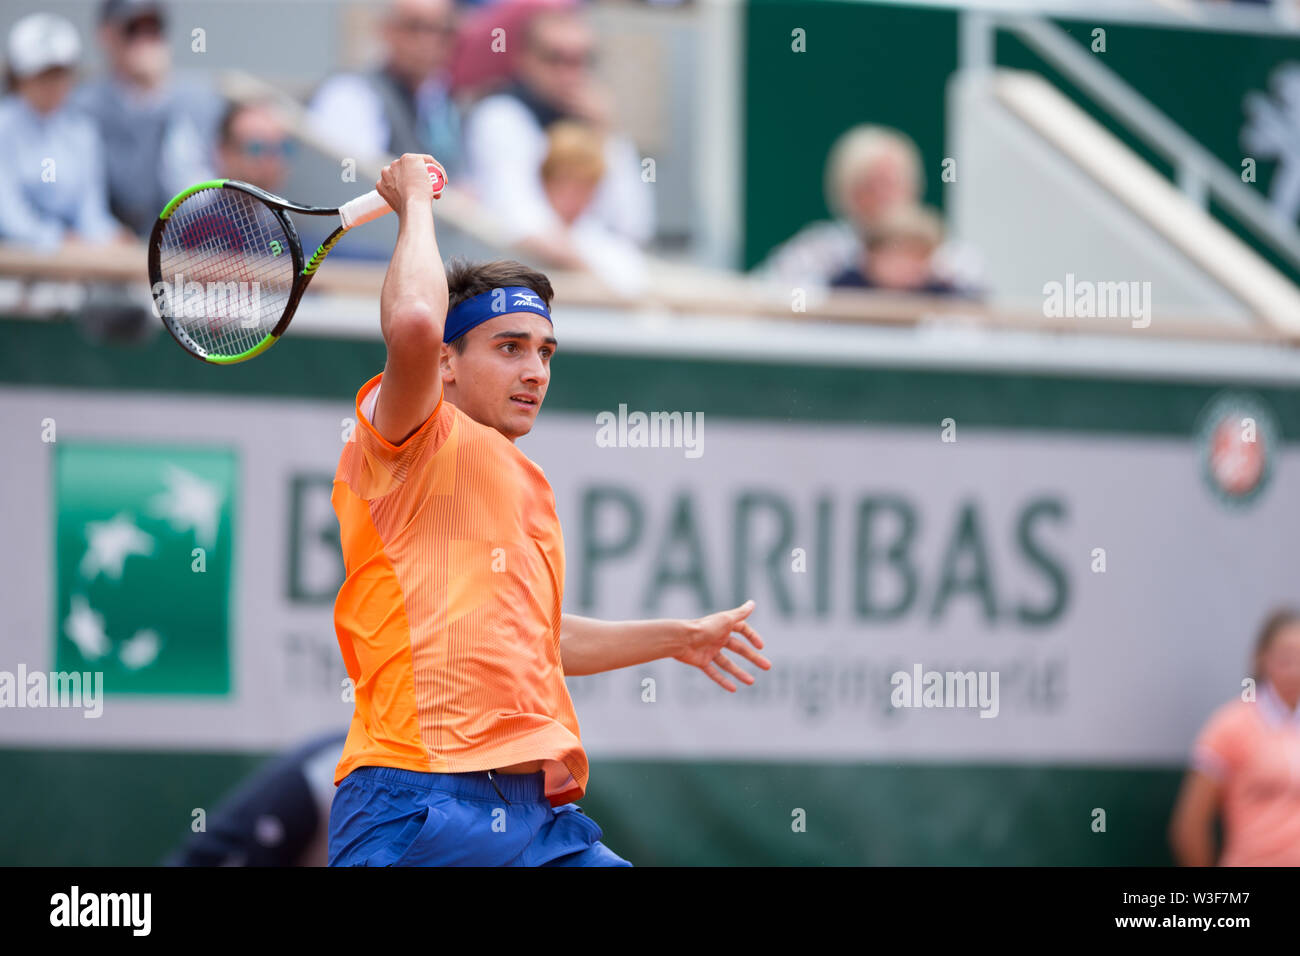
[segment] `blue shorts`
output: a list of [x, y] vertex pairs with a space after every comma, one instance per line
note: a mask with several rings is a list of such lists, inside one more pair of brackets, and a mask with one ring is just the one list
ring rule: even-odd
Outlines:
[[363, 766], [352, 771], [338, 784], [331, 808], [329, 826], [329, 866], [632, 866], [600, 843], [603, 834], [599, 826], [572, 803], [552, 808], [544, 795], [545, 774], [425, 773], [394, 768]]

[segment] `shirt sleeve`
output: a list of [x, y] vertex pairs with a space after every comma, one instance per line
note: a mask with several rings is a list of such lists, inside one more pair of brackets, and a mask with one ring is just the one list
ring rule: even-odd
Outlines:
[[471, 113], [467, 123], [465, 155], [470, 176], [482, 202], [494, 215], [507, 234], [505, 238], [508, 243], [543, 232], [554, 225], [555, 217], [547, 201], [540, 176], [544, 138], [525, 107], [511, 97], [499, 95], [487, 98]]
[[[24, 180], [16, 151], [0, 148], [0, 241], [19, 243], [44, 251], [56, 250], [64, 236], [64, 228], [57, 220], [43, 216], [24, 194], [23, 185]], [[0, 130], [0, 141], [7, 141], [9, 136], [17, 137], [18, 132], [11, 123], [6, 123]]]
[[601, 221], [613, 232], [643, 247], [654, 237], [655, 220], [652, 188], [642, 179], [641, 156], [631, 141], [622, 137], [611, 137], [606, 140], [605, 155], [607, 171], [593, 200], [593, 207]]
[[830, 284], [832, 280], [847, 269], [853, 267], [859, 257], [860, 246], [850, 227], [840, 222], [822, 221], [805, 226], [771, 252], [756, 269], [757, 275], [762, 279], [783, 284], [821, 286]]
[[441, 396], [435, 409], [416, 431], [400, 444], [391, 443], [376, 430], [371, 421], [379, 390], [378, 384], [372, 389], [368, 382], [357, 395], [356, 424], [353, 434], [362, 460], [356, 490], [363, 499], [371, 500], [385, 496], [400, 487], [423, 465], [434, 456], [445, 440], [450, 428], [452, 408]]
[[625, 295], [640, 296], [646, 292], [649, 282], [646, 258], [639, 247], [625, 237], [614, 233], [596, 219], [584, 217], [574, 224], [569, 233], [575, 247], [596, 276], [613, 289]]
[[1230, 707], [1216, 712], [1207, 723], [1198, 736], [1193, 747], [1191, 764], [1193, 768], [1221, 782], [1240, 766], [1243, 749], [1236, 707]]
[[364, 157], [380, 157], [386, 155], [390, 131], [384, 116], [383, 106], [376, 93], [363, 78], [348, 73], [327, 79], [318, 90], [309, 107], [310, 122], [317, 133], [346, 155], [358, 155]]
[[176, 111], [168, 125], [161, 145], [160, 176], [166, 193], [171, 196], [194, 184], [214, 177], [214, 170], [209, 158], [211, 144], [206, 141], [197, 123], [180, 111]]
[[80, 202], [76, 216], [76, 231], [83, 238], [90, 241], [111, 240], [118, 232], [120, 227], [109, 211], [106, 183], [106, 169], [99, 135], [93, 124], [87, 121], [82, 131], [83, 137], [82, 159], [86, 168], [86, 180], [80, 193]]

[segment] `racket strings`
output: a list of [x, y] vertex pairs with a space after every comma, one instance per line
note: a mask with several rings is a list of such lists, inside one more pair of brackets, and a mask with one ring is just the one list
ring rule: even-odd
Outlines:
[[216, 188], [199, 191], [183, 200], [168, 219], [160, 239], [160, 272], [166, 291], [159, 310], [178, 336], [201, 355], [236, 356], [254, 347], [274, 328], [285, 311], [295, 278], [290, 240], [278, 217], [258, 199], [237, 190]]

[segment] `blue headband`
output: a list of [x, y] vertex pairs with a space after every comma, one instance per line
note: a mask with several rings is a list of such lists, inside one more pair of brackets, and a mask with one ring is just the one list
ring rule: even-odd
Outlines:
[[485, 321], [506, 314], [520, 312], [530, 312], [541, 316], [552, 322], [551, 317], [542, 298], [529, 287], [501, 287], [481, 293], [462, 302], [450, 310], [445, 321], [444, 342], [449, 343]]

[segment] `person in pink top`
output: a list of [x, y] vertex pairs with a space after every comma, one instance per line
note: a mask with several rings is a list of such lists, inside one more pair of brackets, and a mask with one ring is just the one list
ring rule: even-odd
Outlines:
[[1254, 655], [1255, 692], [1218, 708], [1201, 731], [1194, 746], [1192, 763], [1175, 806], [1169, 833], [1174, 855], [1179, 864], [1209, 866], [1216, 862], [1213, 826], [1216, 815], [1222, 815], [1224, 841], [1217, 863], [1223, 866], [1300, 866], [1300, 684], [1300, 612], [1279, 609], [1268, 618], [1260, 632]]

